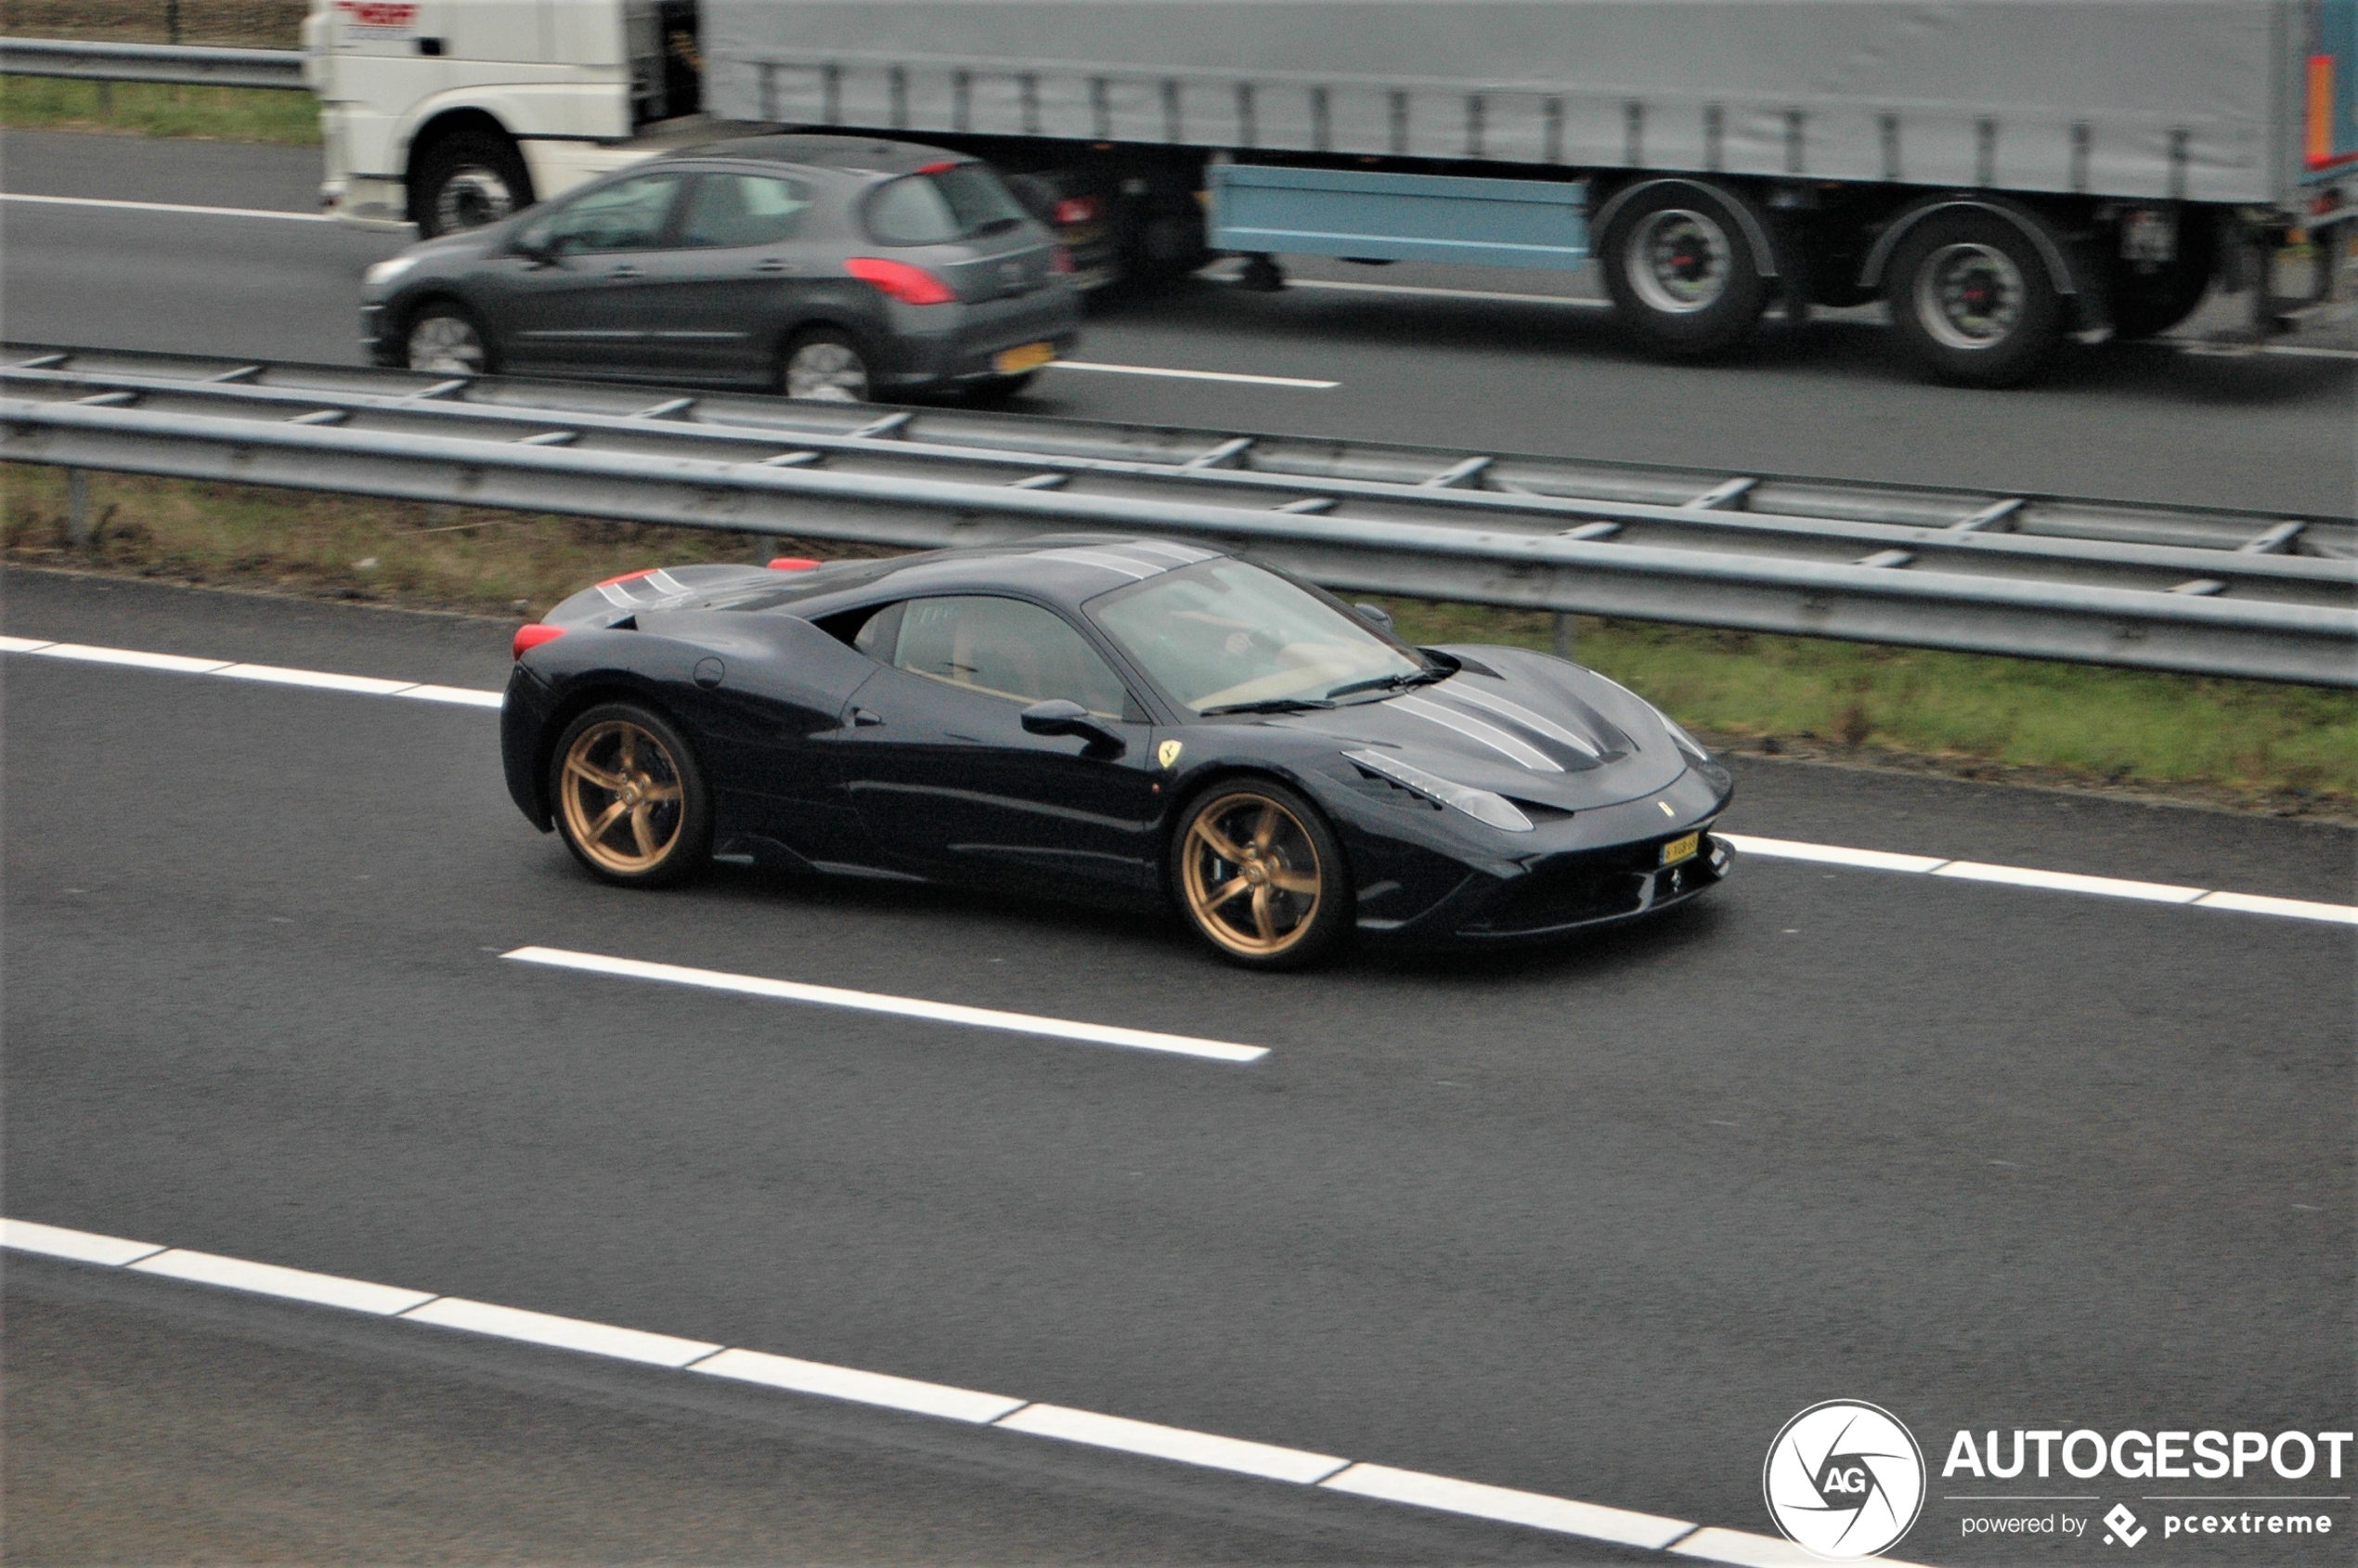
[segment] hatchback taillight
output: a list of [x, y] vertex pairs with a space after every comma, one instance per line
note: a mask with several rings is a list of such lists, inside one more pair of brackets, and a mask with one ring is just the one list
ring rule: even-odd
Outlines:
[[958, 296], [944, 280], [926, 268], [906, 263], [879, 258], [853, 257], [843, 263], [848, 273], [872, 285], [888, 296], [913, 305], [929, 305], [954, 302]]
[[1063, 198], [1054, 207], [1054, 220], [1058, 226], [1069, 226], [1085, 224], [1095, 221], [1099, 214], [1099, 203], [1095, 197], [1082, 196]]

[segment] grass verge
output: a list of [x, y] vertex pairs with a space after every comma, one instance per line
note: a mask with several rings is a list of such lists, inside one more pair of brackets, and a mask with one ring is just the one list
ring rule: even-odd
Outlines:
[[292, 145], [318, 145], [320, 138], [316, 97], [306, 92], [137, 83], [110, 83], [19, 76], [0, 76], [0, 124], [11, 129], [46, 129]]
[[[2134, 791], [2302, 815], [2358, 815], [2358, 693], [1580, 617], [1576, 656], [1652, 699], [1716, 743], [1743, 750], [1924, 769], [1957, 775]], [[836, 544], [106, 474], [90, 475], [88, 513], [98, 537], [89, 550], [67, 545], [65, 477], [60, 470], [14, 466], [5, 471], [5, 549], [8, 561], [501, 615], [536, 616], [590, 581], [652, 564], [875, 552]], [[1484, 641], [1550, 647], [1551, 618], [1541, 614], [1394, 599], [1385, 603], [1415, 642]]]

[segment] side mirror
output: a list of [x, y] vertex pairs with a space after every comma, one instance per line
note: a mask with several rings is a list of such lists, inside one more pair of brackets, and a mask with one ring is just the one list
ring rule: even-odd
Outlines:
[[1046, 736], [1079, 736], [1088, 742], [1083, 754], [1118, 758], [1126, 749], [1121, 737], [1076, 702], [1067, 699], [1049, 699], [1024, 709], [1019, 719], [1025, 732]]
[[1354, 613], [1367, 623], [1387, 633], [1393, 632], [1393, 619], [1387, 610], [1373, 603], [1363, 603], [1353, 605]]
[[514, 253], [538, 266], [553, 266], [559, 263], [561, 256], [545, 237], [537, 237], [527, 231], [519, 235], [512, 243], [511, 248]]

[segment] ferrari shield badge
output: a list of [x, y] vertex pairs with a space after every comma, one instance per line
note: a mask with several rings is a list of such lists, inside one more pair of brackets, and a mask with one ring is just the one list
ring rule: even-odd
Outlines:
[[1174, 766], [1183, 752], [1183, 743], [1175, 739], [1161, 741], [1157, 751], [1157, 759], [1159, 766], [1167, 771]]

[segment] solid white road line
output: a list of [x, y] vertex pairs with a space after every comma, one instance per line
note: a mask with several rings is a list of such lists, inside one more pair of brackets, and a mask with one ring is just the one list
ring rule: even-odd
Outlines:
[[701, 1374], [974, 1424], [988, 1424], [1024, 1407], [1023, 1400], [747, 1350], [729, 1349], [694, 1364], [689, 1370]]
[[[2182, 904], [2207, 909], [2358, 926], [2358, 906], [2168, 885], [1761, 836], [1723, 833], [1718, 835], [1743, 854], [1905, 874], [1925, 874], [2044, 890]], [[207, 674], [495, 709], [502, 705], [499, 691], [450, 687], [16, 637], [0, 637], [0, 652], [180, 673]]]
[[227, 667], [229, 662], [156, 653], [53, 641], [26, 651], [37, 656], [121, 666], [180, 673], [205, 674]]
[[1952, 860], [1933, 869], [1929, 875], [2013, 886], [2170, 903], [2190, 903], [2204, 895], [2201, 888]]
[[176, 673], [210, 675], [266, 683], [368, 695], [377, 695], [497, 709], [502, 706], [502, 693], [497, 690], [471, 689], [308, 669], [12, 637], [0, 637], [0, 652]]
[[[1639, 1512], [1172, 1427], [844, 1367], [419, 1291], [421, 1304], [388, 1314], [390, 1319], [712, 1376], [796, 1393], [876, 1406], [1035, 1436], [1044, 1436], [1292, 1484], [1311, 1484], [1358, 1497], [1751, 1568], [1781, 1568], [1810, 1560], [1783, 1555], [1785, 1542]], [[19, 1220], [0, 1219], [0, 1247], [108, 1267], [160, 1256], [206, 1260], [205, 1265], [146, 1270], [219, 1288], [342, 1306], [392, 1288], [207, 1254], [168, 1251], [148, 1244]], [[1880, 1558], [1890, 1568], [1912, 1566]]]
[[10, 193], [0, 193], [0, 201], [58, 206], [177, 214], [247, 219], [264, 219], [328, 224], [336, 220], [328, 214], [211, 206], [123, 200]]
[[208, 672], [228, 678], [374, 695], [392, 695], [414, 689], [416, 683], [382, 679], [271, 666], [241, 663], [229, 665]]
[[1659, 1550], [1695, 1530], [1689, 1522], [1374, 1464], [1357, 1463], [1321, 1483], [1326, 1488], [1384, 1500]]
[[1238, 1063], [1254, 1061], [1267, 1055], [1268, 1048], [898, 996], [538, 946], [525, 946], [500, 955], [506, 959], [597, 974], [1061, 1039]]
[[1043, 368], [1050, 369], [1250, 384], [1256, 384], [1314, 390], [1329, 390], [1340, 386], [1340, 382], [1277, 376], [1064, 360], [1056, 360]]
[[994, 1423], [1002, 1429], [1295, 1484], [1314, 1484], [1344, 1469], [1350, 1462], [1343, 1458], [1044, 1404], [1030, 1404]]
[[0, 1248], [27, 1251], [77, 1262], [118, 1267], [166, 1250], [160, 1246], [15, 1219], [0, 1219]]
[[1864, 849], [1724, 833], [1717, 835], [1742, 854], [1898, 873], [1918, 874], [2037, 889], [2183, 905], [2358, 926], [2358, 906], [2205, 889], [2189, 887]]
[[676, 1368], [712, 1355], [723, 1347], [717, 1344], [452, 1297], [438, 1297], [401, 1315], [405, 1320], [543, 1346]]
[[1924, 873], [1948, 862], [1939, 858], [1911, 855], [1716, 832], [1713, 836], [1721, 838], [1743, 854], [1850, 866], [1858, 868], [1907, 873]]
[[174, 1249], [146, 1256], [127, 1265], [138, 1271], [285, 1299], [387, 1316], [408, 1311], [433, 1300], [433, 1294], [202, 1252]]

